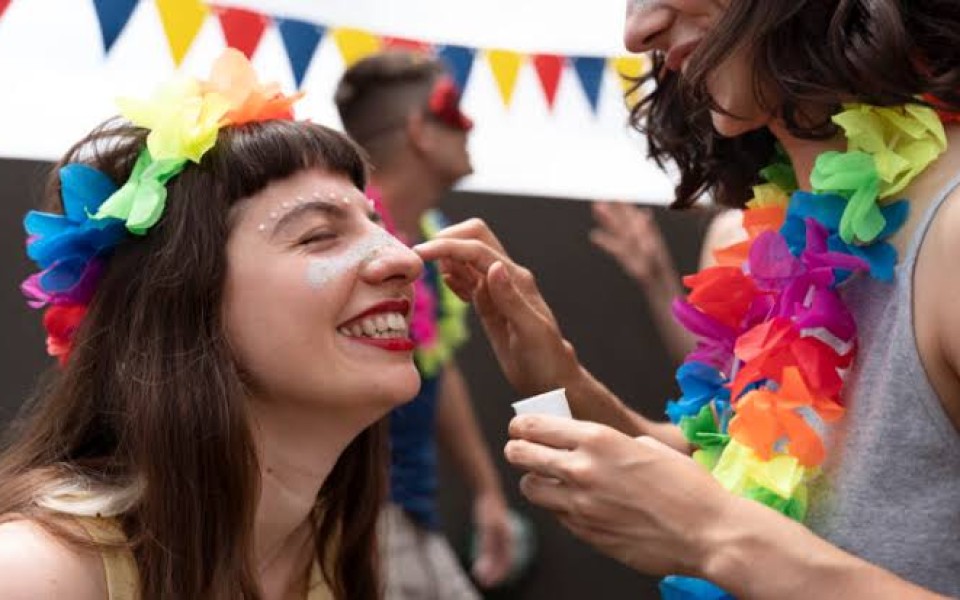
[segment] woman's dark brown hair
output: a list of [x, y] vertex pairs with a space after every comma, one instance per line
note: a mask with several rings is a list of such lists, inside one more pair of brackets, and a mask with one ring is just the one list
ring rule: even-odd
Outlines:
[[717, 108], [705, 89], [713, 69], [744, 46], [752, 53], [755, 95], [762, 106], [775, 109], [793, 135], [814, 139], [832, 137], [838, 130], [828, 119], [843, 102], [859, 102], [888, 107], [916, 101], [917, 96], [933, 95], [945, 109], [960, 110], [960, 3], [955, 0], [732, 0], [717, 25], [698, 47], [683, 77], [665, 69], [663, 55], [655, 54], [652, 70], [637, 86], [653, 81], [656, 88], [631, 110], [631, 124], [647, 134], [650, 156], [662, 166], [672, 161], [681, 173], [673, 207], [686, 208], [707, 194], [723, 205], [740, 208], [751, 197], [750, 187], [758, 183], [758, 170], [772, 162], [776, 153], [774, 136], [765, 128], [734, 138], [723, 138], [713, 129], [709, 110]]
[[[115, 250], [75, 339], [73, 353], [63, 369], [53, 373], [26, 407], [0, 460], [0, 515], [19, 515], [36, 521], [68, 539], [64, 516], [36, 503], [52, 487], [75, 484], [99, 490], [140, 490], [119, 517], [135, 555], [144, 600], [259, 598], [251, 547], [254, 513], [259, 491], [259, 472], [246, 407], [243, 377], [226, 341], [221, 311], [231, 210], [237, 201], [299, 171], [313, 168], [345, 176], [363, 190], [367, 167], [353, 143], [333, 130], [304, 122], [268, 121], [224, 129], [198, 165], [191, 164], [168, 184], [167, 206], [161, 220], [143, 237], [130, 237]], [[320, 491], [313, 515], [317, 559], [337, 599], [372, 600], [380, 595], [375, 549], [375, 522], [386, 487], [383, 429], [377, 424], [362, 432], [344, 451]], [[110, 121], [73, 147], [60, 163], [83, 162], [102, 170], [119, 184], [127, 180], [148, 131]], [[47, 200], [59, 208], [59, 182], [54, 168]]]

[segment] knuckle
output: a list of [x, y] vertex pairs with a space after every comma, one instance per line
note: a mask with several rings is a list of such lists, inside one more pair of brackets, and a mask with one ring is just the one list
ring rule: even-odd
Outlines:
[[583, 437], [583, 445], [590, 448], [595, 448], [603, 446], [609, 438], [609, 432], [605, 427], [590, 423], [585, 430]]
[[582, 520], [591, 515], [595, 509], [595, 504], [591, 496], [583, 493], [576, 493], [571, 496], [570, 505], [571, 511], [577, 523], [582, 523]]
[[560, 469], [565, 479], [570, 482], [575, 484], [582, 485], [588, 484], [593, 478], [593, 469], [592, 462], [587, 459], [582, 458], [572, 459], [565, 463]]
[[531, 284], [535, 283], [535, 277], [532, 271], [526, 267], [518, 266], [517, 269], [517, 276], [522, 282], [527, 284]]
[[472, 217], [463, 222], [463, 228], [469, 232], [473, 233], [477, 233], [485, 231], [489, 229], [487, 225], [483, 219], [476, 217]]

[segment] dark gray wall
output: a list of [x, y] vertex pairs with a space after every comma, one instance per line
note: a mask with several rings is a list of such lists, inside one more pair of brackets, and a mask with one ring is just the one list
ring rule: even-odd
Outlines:
[[[591, 221], [587, 202], [455, 193], [444, 203], [444, 211], [454, 220], [478, 215], [490, 223], [514, 257], [537, 273], [540, 287], [584, 363], [607, 385], [639, 411], [661, 416], [665, 399], [673, 393], [672, 366], [654, 330], [641, 292], [606, 258], [586, 240]], [[533, 522], [540, 551], [530, 577], [515, 589], [498, 597], [550, 600], [593, 598], [642, 600], [656, 597], [655, 580], [641, 576], [596, 553], [567, 534], [548, 514], [525, 504], [516, 489], [517, 474], [505, 466], [501, 452], [511, 411], [509, 403], [517, 399], [502, 378], [477, 322], [472, 319], [473, 336], [460, 355], [460, 362], [471, 387], [481, 424], [504, 479], [511, 502]], [[0, 345], [0, 422], [8, 418], [29, 392], [41, 370], [50, 363], [44, 352], [39, 314], [25, 307], [17, 285], [32, 270], [23, 253], [22, 214], [35, 207], [49, 166], [43, 163], [0, 160]], [[682, 272], [693, 270], [706, 220], [704, 214], [680, 214], [658, 209], [656, 214]], [[442, 503], [448, 531], [456, 547], [465, 547], [469, 533], [469, 498], [445, 464]]]

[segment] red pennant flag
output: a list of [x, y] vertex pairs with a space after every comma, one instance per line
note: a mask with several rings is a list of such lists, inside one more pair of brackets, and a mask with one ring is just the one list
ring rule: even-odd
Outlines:
[[433, 53], [432, 45], [426, 42], [398, 37], [382, 36], [383, 48], [393, 50], [406, 50], [424, 53]]
[[216, 9], [227, 46], [238, 49], [249, 59], [255, 51], [269, 22], [269, 16], [247, 9], [228, 7], [219, 7]]
[[12, 0], [0, 0], [0, 17], [2, 17], [4, 13], [10, 4]]
[[564, 60], [563, 56], [544, 54], [537, 54], [533, 56], [533, 62], [544, 92], [548, 105], [552, 110], [554, 102], [564, 64]]

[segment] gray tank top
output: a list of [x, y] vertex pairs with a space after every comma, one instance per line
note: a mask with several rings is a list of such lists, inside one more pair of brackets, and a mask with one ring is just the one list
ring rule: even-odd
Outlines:
[[913, 278], [918, 252], [937, 210], [960, 182], [958, 177], [936, 198], [916, 230], [898, 267], [894, 283], [883, 283], [864, 276], [849, 281], [841, 291], [857, 322], [860, 346], [858, 360], [846, 381], [847, 416], [827, 433], [828, 458], [822, 476], [812, 485], [808, 526], [834, 544], [925, 588], [960, 598], [960, 435], [948, 418], [922, 366], [913, 329]]

